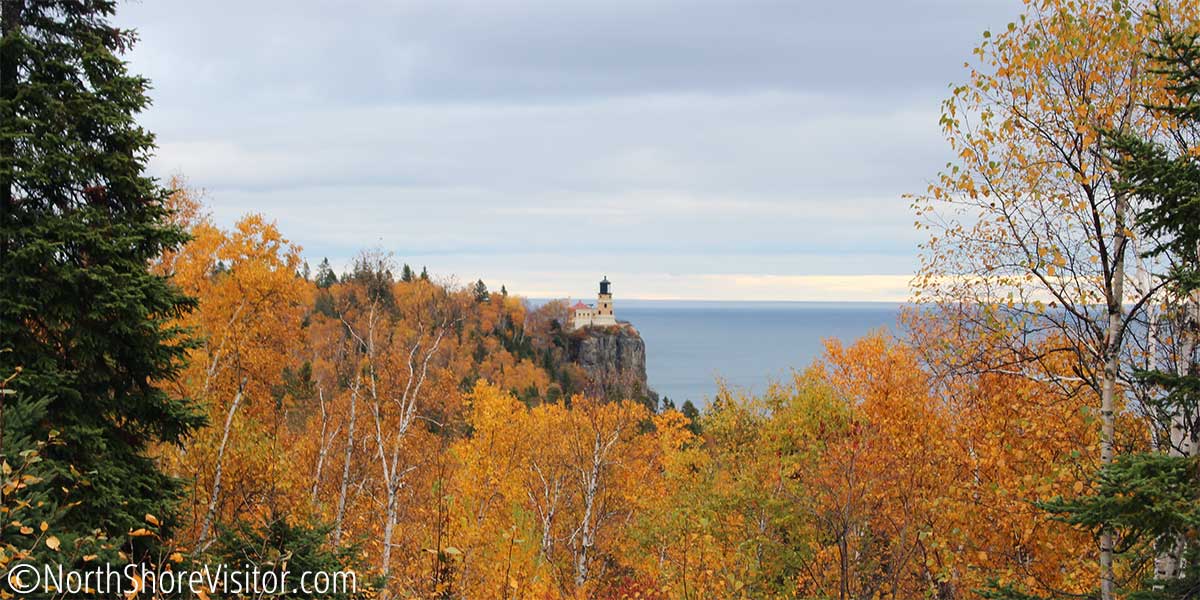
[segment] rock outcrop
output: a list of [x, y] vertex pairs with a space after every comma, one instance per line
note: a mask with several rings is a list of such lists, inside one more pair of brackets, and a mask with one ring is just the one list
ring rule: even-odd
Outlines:
[[630, 323], [620, 323], [616, 326], [586, 327], [572, 333], [569, 338], [568, 356], [570, 360], [584, 369], [596, 385], [608, 395], [617, 395], [642, 400], [658, 399], [648, 387], [646, 373], [646, 352], [645, 343], [636, 329]]

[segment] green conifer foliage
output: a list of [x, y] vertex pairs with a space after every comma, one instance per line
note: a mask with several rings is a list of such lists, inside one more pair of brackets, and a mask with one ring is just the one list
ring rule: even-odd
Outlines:
[[[169, 396], [160, 385], [176, 375], [192, 342], [186, 332], [169, 325], [171, 319], [195, 306], [168, 279], [148, 271], [150, 262], [166, 250], [176, 249], [187, 239], [184, 231], [168, 222], [167, 191], [143, 173], [154, 144], [153, 135], [137, 125], [134, 116], [148, 105], [148, 80], [128, 73], [120, 55], [135, 42], [134, 32], [119, 29], [110, 22], [117, 3], [111, 0], [4, 0], [0, 5], [0, 327], [0, 373], [23, 367], [12, 398], [46, 398], [45, 418], [22, 425], [10, 421], [9, 439], [45, 439], [55, 430], [59, 442], [42, 453], [52, 477], [77, 483], [72, 500], [84, 503], [71, 513], [71, 528], [122, 534], [142, 524], [145, 515], [169, 516], [178, 487], [146, 454], [154, 444], [177, 442], [204, 421], [189, 401]], [[38, 431], [12, 431], [20, 426]]]

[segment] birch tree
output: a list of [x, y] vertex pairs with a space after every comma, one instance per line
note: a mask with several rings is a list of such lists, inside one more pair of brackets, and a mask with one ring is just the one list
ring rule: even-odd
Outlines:
[[240, 219], [229, 231], [217, 227], [205, 216], [194, 217], [190, 232], [194, 239], [171, 259], [170, 269], [177, 284], [200, 301], [202, 308], [180, 323], [201, 333], [205, 342], [191, 354], [191, 364], [177, 381], [178, 393], [196, 398], [206, 409], [213, 427], [196, 433], [196, 440], [186, 448], [168, 453], [169, 460], [201, 489], [194, 490], [203, 507], [190, 524], [198, 548], [207, 548], [226, 510], [226, 490], [240, 490], [244, 499], [239, 512], [254, 512], [269, 494], [256, 493], [276, 484], [280, 471], [275, 471], [279, 448], [267, 439], [280, 433], [249, 425], [255, 422], [279, 422], [280, 411], [288, 409], [273, 398], [293, 349], [301, 345], [300, 326], [307, 301], [306, 282], [296, 276], [301, 264], [299, 248], [283, 237], [275, 225], [257, 214]]
[[[1157, 46], [1150, 54], [1153, 69], [1166, 76], [1167, 102], [1150, 107], [1167, 125], [1157, 139], [1128, 135], [1114, 139], [1116, 163], [1129, 193], [1138, 195], [1147, 203], [1137, 217], [1138, 229], [1146, 241], [1144, 256], [1158, 258], [1166, 267], [1159, 276], [1166, 286], [1159, 312], [1146, 323], [1149, 331], [1166, 330], [1164, 336], [1147, 349], [1147, 366], [1138, 379], [1158, 395], [1149, 401], [1159, 432], [1158, 447], [1169, 459], [1161, 465], [1191, 464], [1200, 451], [1200, 362], [1200, 232], [1200, 203], [1196, 202], [1200, 184], [1200, 163], [1196, 158], [1200, 140], [1200, 23], [1165, 9], [1155, 14], [1161, 29], [1154, 41]], [[1194, 589], [1196, 573], [1187, 563], [1197, 555], [1196, 538], [1190, 527], [1168, 526], [1152, 532], [1155, 538], [1154, 589]], [[1175, 487], [1191, 490], [1194, 499], [1198, 481], [1193, 473], [1181, 481], [1162, 476], [1175, 471], [1159, 466], [1151, 478], [1139, 473], [1138, 485], [1160, 489]], [[1159, 504], [1145, 509], [1166, 513], [1179, 520], [1182, 512], [1159, 499]], [[1131, 464], [1156, 465], [1154, 455], [1130, 456]], [[1140, 519], [1144, 521], [1168, 522], [1172, 519]]]
[[[1160, 77], [1147, 68], [1145, 55], [1154, 20], [1147, 17], [1148, 1], [1027, 1], [1025, 14], [997, 35], [986, 33], [975, 54], [967, 84], [956, 87], [944, 106], [941, 126], [956, 157], [922, 195], [913, 198], [919, 227], [931, 232], [914, 285], [916, 299], [934, 304], [940, 314], [984, 335], [1008, 341], [1012, 351], [986, 368], [1050, 382], [1072, 393], [1094, 393], [1098, 398], [1101, 433], [1099, 460], [1103, 465], [1113, 461], [1116, 416], [1122, 407], [1120, 388], [1130, 372], [1120, 360], [1131, 323], [1160, 289], [1131, 286], [1133, 222], [1139, 200], [1124, 191], [1105, 144], [1110, 135], [1154, 135], [1159, 124], [1144, 107], [1161, 95]], [[1113, 598], [1113, 535], [1106, 529], [1099, 538], [1100, 592], [1105, 600]], [[1064, 352], [1073, 359], [1074, 373], [1058, 373], [1046, 366]], [[976, 362], [982, 357], [970, 356], [963, 363]]]
[[538, 451], [530, 454], [526, 469], [525, 485], [528, 502], [538, 520], [540, 532], [540, 552], [543, 559], [551, 562], [554, 558], [554, 548], [559, 515], [562, 510], [569, 473], [566, 468], [566, 450], [561, 433], [561, 428], [566, 419], [566, 408], [559, 404], [547, 404], [534, 408], [529, 419], [531, 435], [543, 441]]
[[341, 473], [338, 488], [338, 496], [331, 539], [335, 546], [340, 544], [342, 537], [348, 497], [351, 481], [351, 472], [356, 438], [357, 412], [358, 401], [361, 389], [361, 375], [356, 372], [352, 386], [349, 392], [349, 404], [345, 442], [343, 448]]
[[[379, 485], [383, 495], [382, 528], [379, 570], [386, 583], [390, 574], [393, 545], [401, 492], [406, 484], [406, 476], [419, 466], [405, 455], [406, 441], [426, 402], [425, 393], [432, 368], [437, 368], [446, 341], [462, 318], [461, 302], [444, 288], [425, 281], [417, 281], [403, 285], [403, 290], [391, 289], [390, 274], [385, 261], [367, 256], [362, 261], [374, 260], [374, 268], [366, 289], [370, 303], [364, 323], [355, 324], [346, 320], [347, 330], [363, 350], [362, 395], [366, 401], [372, 430]], [[394, 294], [384, 301], [376, 293]]]
[[570, 534], [569, 540], [573, 559], [575, 589], [582, 589], [596, 574], [593, 569], [599, 536], [604, 529], [623, 509], [612, 490], [621, 474], [616, 472], [628, 458], [626, 449], [635, 433], [636, 424], [646, 416], [644, 409], [629, 401], [609, 404], [577, 395], [572, 402], [572, 408], [567, 414], [568, 467], [578, 505], [575, 526]]

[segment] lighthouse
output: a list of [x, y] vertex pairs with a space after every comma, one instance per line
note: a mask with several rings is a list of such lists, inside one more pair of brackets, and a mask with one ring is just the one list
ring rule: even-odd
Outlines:
[[588, 326], [611, 326], [617, 324], [614, 313], [611, 289], [611, 283], [606, 276], [599, 282], [599, 291], [595, 307], [579, 302], [572, 306], [571, 315], [572, 329], [576, 330]]
[[605, 275], [599, 285], [598, 301], [593, 322], [594, 325], [615, 325], [616, 322], [613, 310], [612, 297], [610, 289], [610, 283]]

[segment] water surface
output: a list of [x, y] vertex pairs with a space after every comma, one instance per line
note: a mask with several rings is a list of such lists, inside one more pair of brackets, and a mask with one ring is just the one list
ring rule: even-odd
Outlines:
[[762, 391], [772, 379], [790, 378], [791, 369], [803, 369], [823, 353], [823, 340], [830, 337], [850, 342], [876, 329], [894, 330], [901, 304], [887, 303], [647, 301], [649, 300], [617, 300], [613, 303], [617, 319], [631, 322], [640, 332], [646, 344], [648, 384], [663, 397], [668, 397], [678, 405], [688, 398], [699, 406], [706, 404], [715, 392], [718, 376], [734, 386]]

